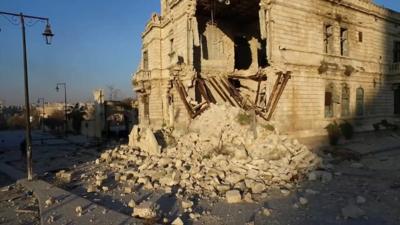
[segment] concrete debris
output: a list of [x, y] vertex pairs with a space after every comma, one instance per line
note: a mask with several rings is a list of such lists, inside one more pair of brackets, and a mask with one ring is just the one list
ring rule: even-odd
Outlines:
[[88, 184], [87, 191], [88, 193], [92, 193], [97, 192], [97, 187], [94, 185], [90, 184], [89, 186]]
[[83, 210], [81, 206], [77, 206], [75, 209], [75, 213], [76, 212], [78, 217], [82, 216]]
[[157, 215], [156, 211], [156, 207], [155, 203], [149, 201], [145, 201], [138, 205], [139, 206], [134, 207], [132, 216], [141, 218], [146, 219], [152, 219], [156, 217]]
[[184, 225], [184, 224], [181, 218], [179, 217], [178, 217], [170, 224], [175, 225]]
[[45, 202], [45, 207], [49, 207], [55, 203], [55, 199], [53, 197], [49, 197]]
[[226, 199], [228, 203], [240, 203], [242, 199], [240, 192], [237, 190], [231, 190], [226, 193]]
[[299, 200], [300, 204], [303, 205], [307, 205], [308, 203], [308, 199], [304, 198], [305, 197], [300, 197]]
[[365, 197], [361, 196], [357, 196], [356, 201], [357, 204], [363, 204], [367, 202], [365, 201], [367, 201]]
[[359, 218], [365, 215], [365, 212], [363, 210], [356, 206], [352, 204], [349, 205], [343, 208], [342, 209], [341, 211], [344, 218], [346, 219], [350, 218], [355, 219]]
[[[114, 174], [108, 174], [123, 186], [130, 187], [141, 184], [145, 189], [152, 189], [156, 187], [171, 193], [173, 187], [177, 187], [184, 191], [179, 195], [196, 194], [206, 197], [224, 197], [228, 191], [233, 190], [237, 199], [241, 199], [240, 193], [250, 193], [246, 201], [251, 200], [251, 194], [261, 194], [273, 187], [284, 187], [304, 177], [320, 165], [321, 159], [296, 140], [280, 134], [272, 125], [260, 120], [256, 125], [245, 124], [246, 113], [244, 110], [227, 105], [212, 105], [209, 109], [192, 121], [187, 132], [177, 130], [169, 131], [163, 130], [164, 139], [174, 140], [162, 150], [155, 137], [149, 128], [134, 127], [130, 135], [130, 146], [123, 145], [106, 151], [100, 157], [101, 163], [106, 163]], [[105, 175], [101, 174], [94, 179], [97, 185], [102, 181]], [[319, 174], [318, 178], [327, 181], [333, 176]]]
[[56, 173], [56, 178], [63, 181], [63, 182], [70, 183], [72, 179], [73, 173], [71, 172], [67, 172], [64, 170], [62, 170]]
[[128, 205], [130, 208], [134, 208], [136, 205], [136, 203], [133, 199], [129, 201]]
[[271, 215], [271, 210], [267, 208], [262, 208], [262, 213], [263, 215], [268, 217], [269, 216]]
[[183, 209], [187, 209], [193, 207], [193, 202], [188, 200], [184, 201], [186, 200], [182, 201], [182, 207]]

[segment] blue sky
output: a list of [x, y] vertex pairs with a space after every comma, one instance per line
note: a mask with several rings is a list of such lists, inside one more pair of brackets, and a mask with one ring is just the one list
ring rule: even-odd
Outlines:
[[[22, 12], [29, 15], [49, 17], [52, 28], [55, 35], [52, 45], [47, 46], [41, 35], [45, 24], [39, 22], [32, 27], [27, 27], [27, 37], [31, 101], [35, 102], [39, 97], [45, 97], [46, 101], [63, 101], [63, 94], [55, 91], [56, 82], [67, 82], [69, 102], [92, 100], [92, 91], [97, 88], [104, 88], [108, 85], [112, 85], [123, 92], [119, 96], [126, 97], [133, 96], [131, 84], [131, 75], [136, 69], [140, 59], [141, 33], [152, 12], [159, 12], [159, 0], [9, 0], [0, 0], [0, 11], [17, 12]], [[19, 26], [11, 25], [4, 17], [0, 16], [0, 100], [4, 100], [8, 104], [18, 104], [23, 102], [23, 76], [21, 34]], [[376, 0], [378, 4], [400, 11], [400, 0]]]
[[[92, 90], [99, 88], [107, 89], [106, 85], [112, 85], [122, 91], [121, 96], [129, 97], [133, 95], [131, 83], [131, 74], [136, 70], [140, 56], [141, 40], [141, 34], [152, 12], [159, 12], [159, 0], [34, 0], [0, 0], [0, 11], [15, 12], [22, 12], [29, 15], [49, 17], [52, 28], [55, 35], [52, 46], [45, 45], [42, 34], [45, 24], [40, 22], [31, 27], [27, 27], [27, 37], [31, 101], [36, 101], [38, 97], [45, 97], [47, 101], [63, 101], [63, 93], [55, 92], [56, 82], [67, 82], [67, 96], [73, 102], [80, 100], [92, 100]], [[10, 24], [4, 17], [0, 16], [0, 99], [5, 100], [7, 104], [23, 103], [23, 72], [21, 34], [20, 27]]]

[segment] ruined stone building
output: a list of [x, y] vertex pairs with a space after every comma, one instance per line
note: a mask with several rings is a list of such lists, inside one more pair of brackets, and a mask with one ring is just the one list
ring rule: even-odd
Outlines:
[[[133, 84], [139, 99], [139, 112], [140, 124], [155, 127], [184, 125], [197, 114], [187, 113], [192, 109], [198, 112], [208, 102], [224, 102], [258, 110], [260, 114], [268, 111], [269, 99], [277, 95], [279, 100], [270, 120], [276, 121], [281, 130], [307, 135], [323, 132], [326, 125], [334, 120], [347, 120], [356, 125], [357, 129], [372, 128], [371, 123], [385, 119], [394, 121], [400, 113], [400, 13], [376, 5], [370, 0], [216, 0], [161, 0], [161, 15], [153, 14], [145, 29], [143, 36], [142, 60], [139, 69], [133, 76]], [[275, 93], [274, 85], [284, 83], [281, 95]], [[276, 84], [278, 78], [282, 80]]]

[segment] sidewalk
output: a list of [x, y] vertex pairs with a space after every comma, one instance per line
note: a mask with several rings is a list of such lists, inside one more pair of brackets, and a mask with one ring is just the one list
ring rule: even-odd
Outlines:
[[[16, 180], [27, 189], [33, 192], [39, 203], [41, 222], [42, 225], [46, 224], [63, 225], [67, 224], [74, 225], [83, 224], [81, 225], [94, 224], [106, 225], [139, 224], [143, 224], [144, 222], [129, 216], [122, 214], [118, 212], [109, 210], [97, 204], [80, 197], [76, 195], [56, 187], [42, 180], [35, 180], [30, 182], [23, 178], [25, 174], [3, 163], [0, 163], [0, 171], [4, 173], [8, 176]], [[45, 203], [50, 197], [54, 198], [55, 203], [47, 208]], [[82, 216], [78, 216], [76, 209], [79, 205], [82, 209]]]

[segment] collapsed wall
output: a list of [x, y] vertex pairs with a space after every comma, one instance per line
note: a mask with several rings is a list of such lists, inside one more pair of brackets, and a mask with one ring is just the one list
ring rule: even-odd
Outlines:
[[256, 118], [241, 109], [226, 105], [213, 105], [200, 116], [191, 122], [187, 130], [175, 130], [169, 133], [165, 132], [164, 140], [167, 144], [162, 151], [155, 138], [147, 127], [142, 129], [137, 128], [133, 129], [130, 142], [131, 147], [123, 146], [102, 153], [102, 159], [110, 162], [110, 166], [119, 177], [123, 177], [123, 181], [129, 180], [128, 185], [143, 184], [144, 188], [155, 189], [159, 188], [169, 191], [174, 187], [179, 187], [187, 193], [210, 197], [224, 196], [229, 190], [237, 190], [244, 194], [260, 194], [272, 187], [279, 186], [286, 186], [299, 180], [309, 172], [317, 167], [320, 163], [320, 158], [297, 141], [279, 133], [271, 124], [255, 122]]

